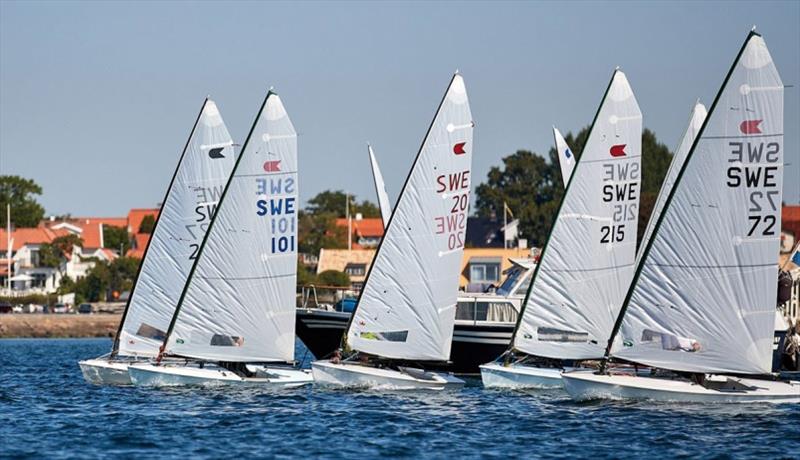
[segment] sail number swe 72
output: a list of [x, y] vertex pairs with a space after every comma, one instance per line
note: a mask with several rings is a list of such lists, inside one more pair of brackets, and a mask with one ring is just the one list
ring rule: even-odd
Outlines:
[[732, 188], [746, 188], [748, 192], [748, 217], [749, 227], [747, 236], [775, 236], [777, 232], [777, 222], [780, 202], [780, 193], [778, 181], [781, 145], [777, 142], [729, 142], [729, 166], [727, 170], [727, 187]]

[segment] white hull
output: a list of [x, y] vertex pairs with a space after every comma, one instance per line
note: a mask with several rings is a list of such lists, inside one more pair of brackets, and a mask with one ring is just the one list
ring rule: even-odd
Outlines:
[[130, 378], [134, 385], [154, 387], [198, 385], [234, 385], [280, 387], [290, 388], [311, 384], [313, 380], [309, 372], [285, 367], [257, 366], [258, 371], [256, 377], [242, 377], [228, 370], [212, 365], [208, 365], [203, 368], [193, 365], [170, 365], [136, 364], [129, 367]]
[[365, 388], [387, 390], [438, 390], [460, 388], [466, 383], [448, 373], [434, 372], [428, 372], [405, 368], [405, 372], [397, 370], [365, 366], [357, 363], [344, 363], [336, 364], [326, 361], [312, 361], [312, 370], [315, 384], [330, 387], [353, 388]]
[[520, 364], [511, 364], [507, 366], [494, 362], [480, 365], [482, 383], [485, 388], [560, 388], [563, 386], [561, 377], [562, 369], [558, 368], [553, 368], [537, 367]]
[[616, 399], [652, 400], [670, 402], [726, 403], [733, 402], [748, 403], [753, 402], [800, 403], [800, 382], [794, 381], [790, 382], [772, 381], [720, 376], [712, 376], [708, 378], [719, 381], [729, 380], [740, 386], [750, 387], [750, 389], [739, 388], [726, 390], [709, 388], [683, 379], [672, 379], [626, 375], [597, 375], [590, 371], [570, 372], [562, 374], [565, 389], [574, 400]]
[[128, 372], [129, 362], [110, 361], [106, 358], [95, 358], [78, 362], [85, 380], [90, 383], [97, 385], [131, 385], [132, 383]]

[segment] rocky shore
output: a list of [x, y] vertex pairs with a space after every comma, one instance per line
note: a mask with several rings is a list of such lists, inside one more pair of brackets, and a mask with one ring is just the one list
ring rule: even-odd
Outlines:
[[0, 319], [0, 338], [63, 338], [112, 337], [116, 332], [121, 316], [120, 314], [92, 314], [88, 315], [70, 314], [1, 314]]

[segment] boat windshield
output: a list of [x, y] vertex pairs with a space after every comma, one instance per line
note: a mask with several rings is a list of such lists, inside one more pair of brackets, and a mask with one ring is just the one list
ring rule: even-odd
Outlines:
[[[497, 295], [506, 296], [514, 294], [524, 296], [527, 292], [531, 279], [530, 275], [530, 270], [523, 269], [522, 267], [512, 267], [507, 273], [507, 277], [501, 285], [496, 291]], [[523, 281], [520, 283], [520, 278]]]

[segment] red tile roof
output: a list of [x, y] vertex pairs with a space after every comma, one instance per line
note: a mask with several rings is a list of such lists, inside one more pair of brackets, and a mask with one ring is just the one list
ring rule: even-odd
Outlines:
[[135, 234], [139, 232], [139, 228], [144, 217], [148, 215], [152, 215], [155, 219], [159, 213], [159, 208], [147, 208], [145, 209], [141, 208], [139, 209], [131, 209], [128, 214], [127, 220], [127, 224], [129, 233]]
[[[56, 237], [66, 233], [62, 230], [54, 230], [41, 226], [34, 228], [18, 228], [11, 233], [12, 240], [12, 251], [16, 251], [23, 246], [27, 244], [38, 244], [49, 243]], [[8, 236], [5, 229], [0, 229], [0, 251], [5, 252], [8, 250]]]
[[[360, 220], [353, 219], [352, 224], [353, 234], [358, 236], [367, 237], [383, 237], [384, 231], [383, 222], [381, 218], [364, 218]], [[336, 225], [342, 227], [347, 228], [348, 224], [348, 218], [336, 218]]]
[[800, 238], [800, 205], [786, 206], [786, 205], [782, 207], [782, 229], [791, 232], [796, 238]]

